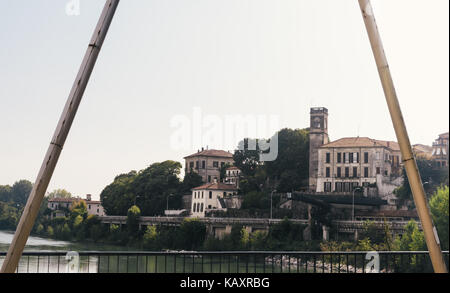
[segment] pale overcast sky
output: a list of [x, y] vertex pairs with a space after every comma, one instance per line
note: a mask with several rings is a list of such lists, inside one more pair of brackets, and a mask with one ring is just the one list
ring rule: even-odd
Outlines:
[[[357, 0], [122, 0], [120, 4], [48, 190], [64, 188], [79, 196], [90, 193], [97, 198], [102, 190], [118, 174], [147, 167], [152, 163], [170, 159], [183, 162], [182, 158], [202, 146], [197, 144], [187, 150], [176, 148], [171, 140], [177, 130], [171, 123], [182, 115], [193, 122], [195, 109], [220, 120], [229, 115], [248, 114], [265, 117], [279, 116], [279, 127], [304, 128], [309, 126], [309, 107], [321, 106], [329, 108], [329, 133], [332, 140], [356, 135], [388, 140], [396, 140]], [[67, 16], [65, 7], [68, 0], [0, 0], [0, 184], [11, 184], [20, 179], [34, 181], [104, 3], [104, 0], [80, 0], [80, 16]], [[438, 134], [448, 131], [449, 117], [449, 31], [448, 20], [449, 0], [371, 0], [412, 143], [431, 144]]]

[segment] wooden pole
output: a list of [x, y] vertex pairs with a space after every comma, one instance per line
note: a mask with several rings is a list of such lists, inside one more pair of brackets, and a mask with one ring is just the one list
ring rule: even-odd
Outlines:
[[445, 264], [439, 242], [437, 231], [433, 224], [417, 165], [416, 160], [413, 154], [408, 135], [397, 97], [390, 71], [376, 23], [370, 0], [358, 0], [362, 13], [368, 34], [386, 99], [401, 152], [403, 161], [406, 171], [415, 203], [423, 229], [426, 242], [435, 273], [446, 273], [447, 269]]
[[87, 85], [103, 43], [120, 0], [107, 0], [95, 30], [91, 39], [86, 53], [73, 86], [62, 114], [36, 180], [25, 207], [6, 257], [1, 268], [1, 273], [14, 273], [16, 269], [39, 210], [59, 157]]

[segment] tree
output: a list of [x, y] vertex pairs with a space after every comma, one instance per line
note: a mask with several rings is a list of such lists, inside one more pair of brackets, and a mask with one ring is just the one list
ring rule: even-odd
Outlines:
[[131, 172], [117, 176], [111, 184], [105, 187], [105, 189], [101, 192], [100, 197], [103, 206], [107, 215], [126, 215], [128, 210], [133, 204], [136, 197], [133, 191], [133, 183], [137, 176], [137, 171], [131, 171]]
[[[417, 161], [417, 165], [420, 173], [421, 179], [424, 185], [424, 188], [427, 194], [429, 194], [435, 190], [440, 184], [448, 185], [449, 179], [449, 171], [448, 167], [442, 168], [437, 168], [436, 161], [419, 158]], [[404, 168], [402, 173], [403, 179], [403, 185], [395, 191], [396, 195], [401, 199], [412, 199], [412, 195], [409, 182], [406, 171]]]
[[419, 231], [417, 223], [411, 219], [405, 227], [405, 231], [402, 236], [395, 239], [395, 246], [396, 250], [403, 251], [413, 251], [426, 250], [426, 244], [424, 238], [423, 232]]
[[449, 250], [449, 186], [439, 187], [430, 200], [429, 203], [433, 220], [437, 230], [441, 243], [442, 248], [445, 250]]
[[196, 173], [194, 172], [190, 172], [186, 174], [183, 180], [181, 191], [185, 194], [187, 193], [191, 193], [191, 189], [202, 185], [203, 183], [202, 177]]
[[139, 224], [141, 213], [140, 208], [135, 205], [128, 210], [127, 217], [127, 229], [130, 237], [135, 238], [133, 237], [137, 237], [139, 229]]
[[17, 204], [21, 207], [25, 206], [26, 203], [31, 192], [33, 186], [31, 182], [27, 180], [21, 180], [13, 184], [11, 191], [11, 196], [10, 201]]
[[280, 192], [289, 192], [297, 190], [307, 185], [306, 181], [309, 175], [309, 131], [306, 129], [290, 129], [286, 128], [278, 131], [278, 156], [276, 160], [266, 162], [266, 166], [267, 174], [276, 186], [276, 189]]
[[64, 189], [57, 189], [51, 192], [52, 193], [47, 194], [47, 198], [49, 199], [60, 198], [72, 198], [72, 194], [71, 193]]
[[184, 249], [194, 250], [202, 246], [206, 238], [206, 224], [202, 223], [196, 219], [184, 219], [180, 227], [180, 238], [183, 240], [182, 247]]

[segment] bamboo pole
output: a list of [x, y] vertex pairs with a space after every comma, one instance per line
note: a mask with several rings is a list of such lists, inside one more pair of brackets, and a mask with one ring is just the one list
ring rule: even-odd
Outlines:
[[413, 154], [408, 135], [397, 97], [390, 71], [376, 23], [370, 0], [358, 0], [362, 13], [377, 66], [386, 99], [397, 138], [400, 148], [404, 165], [406, 170], [411, 189], [422, 226], [433, 267], [436, 273], [446, 273], [447, 269], [445, 264], [443, 258], [436, 229], [433, 224], [417, 165], [416, 160]]
[[91, 39], [84, 58], [62, 114], [39, 172], [36, 180], [25, 207], [6, 257], [1, 269], [1, 273], [14, 273], [16, 269], [39, 210], [49, 183], [68, 134], [92, 72], [103, 43], [120, 0], [107, 0], [95, 30]]

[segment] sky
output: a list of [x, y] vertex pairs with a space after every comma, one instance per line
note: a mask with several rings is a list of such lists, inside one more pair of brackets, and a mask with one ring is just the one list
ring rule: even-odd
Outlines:
[[[117, 174], [147, 168], [152, 163], [173, 159], [184, 164], [183, 158], [203, 147], [233, 150], [242, 134], [242, 127], [232, 128], [225, 121], [245, 117], [258, 123], [247, 131], [255, 137], [269, 137], [275, 128], [309, 128], [309, 108], [321, 106], [329, 109], [329, 135], [332, 140], [359, 135], [384, 140], [396, 139], [357, 0], [122, 0], [119, 6], [48, 189], [64, 188], [77, 196], [92, 194], [95, 199]], [[11, 184], [23, 178], [34, 182], [103, 6], [104, 0], [79, 0], [79, 10], [67, 10], [66, 5], [73, 0], [0, 0], [0, 185]], [[449, 130], [449, 25], [449, 0], [371, 0], [411, 142], [430, 145], [442, 133]]]

